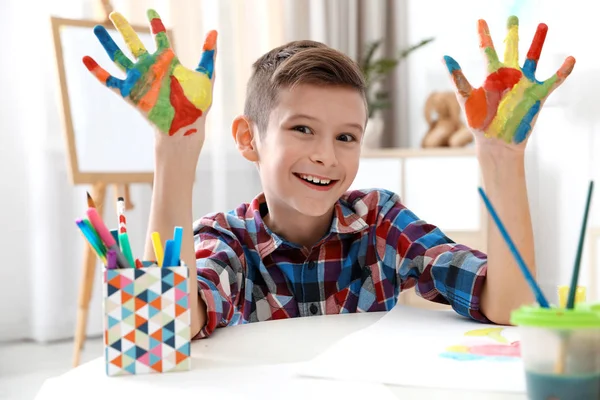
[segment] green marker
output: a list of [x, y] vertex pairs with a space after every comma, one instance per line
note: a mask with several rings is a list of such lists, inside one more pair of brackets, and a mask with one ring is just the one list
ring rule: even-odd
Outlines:
[[135, 262], [133, 258], [131, 249], [127, 233], [120, 233], [119, 236], [119, 243], [121, 250], [123, 253], [128, 262], [130, 267], [135, 268]]

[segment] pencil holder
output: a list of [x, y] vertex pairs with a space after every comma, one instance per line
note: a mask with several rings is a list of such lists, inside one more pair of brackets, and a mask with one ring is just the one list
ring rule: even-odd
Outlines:
[[103, 297], [104, 331], [106, 374], [110, 376], [157, 373], [189, 370], [191, 366], [190, 351], [191, 332], [188, 293], [189, 270], [185, 265], [174, 267], [160, 267], [155, 264], [142, 268], [103, 269]]

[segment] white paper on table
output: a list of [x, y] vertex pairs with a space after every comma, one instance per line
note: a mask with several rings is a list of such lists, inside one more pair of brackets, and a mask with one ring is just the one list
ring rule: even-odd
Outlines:
[[363, 382], [349, 382], [301, 377], [296, 373], [301, 363], [214, 368], [201, 364], [203, 360], [193, 360], [193, 370], [160, 374], [111, 377], [105, 376], [103, 359], [97, 359], [81, 366], [61, 376], [47, 380], [36, 396], [36, 400], [56, 399], [69, 400], [91, 399], [97, 400], [168, 399], [187, 399], [191, 398], [229, 400], [280, 400], [332, 399], [357, 400], [369, 399], [388, 400], [395, 400], [396, 396], [382, 384]]
[[[483, 356], [479, 359], [461, 360], [445, 357], [449, 354], [447, 350], [453, 346], [484, 346], [488, 349], [509, 350], [507, 346], [518, 343], [517, 327], [482, 324], [460, 316], [452, 311], [436, 311], [398, 305], [377, 322], [366, 328], [348, 335], [309, 362], [305, 363], [299, 371], [300, 375], [351, 381], [375, 382], [393, 385], [472, 390], [525, 393], [526, 389], [523, 364], [520, 357], [505, 357]], [[487, 328], [501, 330], [497, 336], [465, 336], [467, 332]], [[449, 352], [457, 357], [465, 354]], [[506, 343], [498, 342], [504, 338]]]

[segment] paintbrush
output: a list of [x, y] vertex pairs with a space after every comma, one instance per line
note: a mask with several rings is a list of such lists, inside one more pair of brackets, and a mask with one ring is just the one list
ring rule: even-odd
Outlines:
[[567, 303], [566, 308], [571, 309], [574, 307], [576, 291], [577, 287], [584, 241], [587, 225], [589, 215], [589, 211], [590, 207], [594, 184], [591, 180], [589, 183], [588, 192], [585, 210], [580, 232], [579, 241], [575, 261]]
[[549, 304], [531, 273], [525, 263], [505, 228], [491, 203], [481, 187], [478, 190], [492, 218], [496, 224], [502, 236], [507, 244], [521, 271], [534, 294], [539, 305], [544, 308], [549, 308]]
[[[588, 191], [585, 210], [580, 232], [579, 240], [571, 282], [566, 308], [567, 309], [573, 309], [575, 304], [575, 299], [582, 254], [585, 235], [589, 214], [590, 207], [594, 184], [593, 181], [590, 181]], [[560, 345], [558, 355], [558, 360], [554, 370], [556, 374], [564, 374], [565, 372], [567, 354], [567, 350], [569, 339], [569, 334], [565, 337], [561, 337]]]

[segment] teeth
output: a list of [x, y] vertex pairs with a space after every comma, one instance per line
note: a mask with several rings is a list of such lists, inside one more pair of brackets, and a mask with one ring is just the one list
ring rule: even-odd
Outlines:
[[326, 179], [321, 179], [314, 177], [310, 175], [306, 175], [302, 174], [303, 175], [300, 175], [302, 179], [315, 183], [325, 185], [329, 184], [331, 181], [332, 180]]

